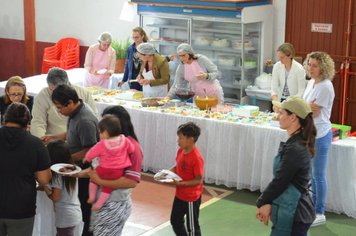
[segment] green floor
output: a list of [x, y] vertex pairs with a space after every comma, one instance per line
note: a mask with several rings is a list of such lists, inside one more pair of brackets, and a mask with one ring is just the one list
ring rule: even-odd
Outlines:
[[[236, 190], [234, 193], [219, 201], [201, 210], [199, 220], [203, 236], [225, 236], [229, 235], [238, 236], [250, 236], [269, 235], [271, 231], [270, 226], [265, 226], [255, 218], [255, 213], [256, 209], [255, 202], [260, 194], [259, 192], [251, 192], [247, 190]], [[356, 235], [356, 219], [350, 218], [344, 215], [339, 215], [331, 213], [326, 213], [326, 217], [327, 221], [326, 225], [315, 227], [310, 229], [308, 235], [313, 236], [329, 236], [337, 235], [341, 236]], [[167, 236], [174, 235], [170, 225], [152, 235], [155, 236]]]
[[[235, 190], [231, 188], [227, 189], [235, 192], [211, 205], [206, 207], [200, 211], [200, 223], [203, 236], [265, 236], [270, 234], [270, 229], [271, 225], [265, 226], [255, 218], [255, 210], [256, 212], [255, 202], [260, 194], [259, 192], [251, 192], [247, 190]], [[308, 236], [350, 236], [356, 235], [356, 219], [350, 218], [344, 215], [339, 215], [326, 212], [327, 224], [323, 226], [314, 227], [309, 230]], [[147, 232], [143, 235], [162, 236], [175, 236], [170, 225], [168, 225], [157, 232], [151, 234]], [[123, 236], [134, 236], [143, 234], [146, 230], [135, 229], [131, 226], [126, 227], [123, 233]], [[221, 188], [225, 187], [217, 186]]]

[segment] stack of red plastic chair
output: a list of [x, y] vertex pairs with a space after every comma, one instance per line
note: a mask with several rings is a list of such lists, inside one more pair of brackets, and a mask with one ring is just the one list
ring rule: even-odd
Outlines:
[[75, 68], [79, 68], [79, 41], [74, 38], [62, 38], [54, 47], [49, 47], [44, 49], [44, 53], [42, 67], [42, 74], [47, 74], [50, 68], [54, 67], [58, 67], [66, 70]]

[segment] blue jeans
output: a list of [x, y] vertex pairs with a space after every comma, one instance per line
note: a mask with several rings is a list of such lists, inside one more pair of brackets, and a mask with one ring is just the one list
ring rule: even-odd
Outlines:
[[312, 160], [312, 178], [313, 200], [315, 205], [315, 209], [317, 214], [324, 214], [325, 204], [327, 189], [326, 170], [328, 151], [330, 147], [332, 139], [332, 131], [330, 130], [325, 136], [316, 140], [315, 151], [316, 149], [316, 156]]

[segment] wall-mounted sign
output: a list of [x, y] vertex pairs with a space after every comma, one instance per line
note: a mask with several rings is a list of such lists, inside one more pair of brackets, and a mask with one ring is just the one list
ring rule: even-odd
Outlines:
[[311, 32], [317, 32], [328, 33], [332, 33], [332, 24], [316, 23], [311, 23]]

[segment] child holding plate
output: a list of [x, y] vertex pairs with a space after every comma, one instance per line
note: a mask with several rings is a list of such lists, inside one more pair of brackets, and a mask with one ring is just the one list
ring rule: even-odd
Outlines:
[[[53, 171], [52, 172], [52, 178], [49, 185], [41, 185], [36, 188], [39, 190], [45, 191], [47, 195], [53, 202], [55, 206], [55, 225], [57, 229], [57, 236], [61, 236], [74, 235], [75, 227], [81, 223], [82, 219], [82, 213], [78, 196], [78, 183], [77, 179], [72, 177], [66, 176], [62, 176]], [[65, 141], [56, 139], [50, 142], [47, 146], [50, 156], [52, 165], [60, 163], [66, 163], [75, 165], [73, 159], [72, 161], [70, 150], [68, 145]]]
[[[135, 148], [131, 141], [123, 135], [119, 119], [117, 117], [110, 115], [106, 115], [99, 123], [98, 125], [100, 133], [100, 137], [101, 141], [88, 151], [82, 163], [89, 161], [90, 163], [94, 158], [99, 157], [99, 166], [95, 170], [102, 179], [111, 180], [118, 179], [124, 175], [124, 168], [131, 166], [131, 162], [128, 156], [135, 151]], [[106, 187], [102, 187], [99, 197], [92, 208], [92, 211], [98, 211], [109, 198], [111, 193], [114, 189]], [[98, 185], [91, 181], [89, 182], [89, 196], [88, 203], [93, 204], [97, 196]]]
[[203, 176], [204, 162], [201, 154], [195, 144], [200, 136], [200, 128], [192, 122], [188, 122], [188, 123], [180, 125], [177, 130], [179, 149], [176, 158], [176, 165], [168, 170], [172, 171], [182, 178], [182, 182], [173, 178], [173, 182], [168, 183], [176, 186], [175, 198], [173, 204], [171, 214], [171, 224], [176, 235], [187, 235], [187, 231], [184, 225], [184, 216], [186, 215], [188, 235], [201, 235], [200, 227], [198, 219], [199, 217], [199, 210], [203, 188]]

